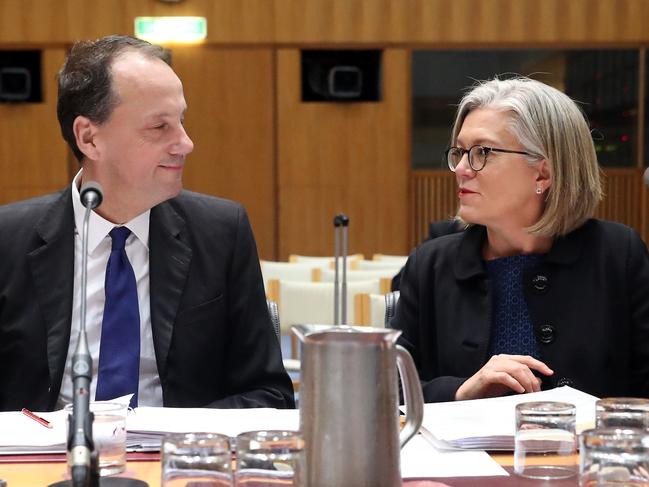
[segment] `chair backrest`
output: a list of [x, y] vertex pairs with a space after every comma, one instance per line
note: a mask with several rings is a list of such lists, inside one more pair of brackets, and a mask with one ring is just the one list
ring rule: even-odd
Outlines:
[[[308, 256], [293, 254], [289, 255], [289, 256], [289, 262], [292, 263], [310, 264], [323, 269], [331, 269], [335, 268], [335, 256]], [[364, 254], [353, 254], [347, 256], [347, 266], [351, 267], [355, 261], [364, 259]], [[342, 258], [340, 262], [342, 263]]]
[[377, 328], [381, 328], [385, 327], [385, 316], [386, 304], [384, 294], [378, 294], [360, 293], [355, 295], [355, 310], [357, 310], [357, 322], [363, 326], [369, 326]]
[[280, 323], [279, 312], [277, 304], [275, 301], [269, 300], [267, 298], [267, 304], [268, 310], [274, 330], [279, 341], [280, 337]]
[[[381, 279], [391, 280], [398, 270], [390, 269], [355, 270], [350, 268], [346, 273], [346, 278], [348, 282], [355, 281], [363, 281]], [[335, 278], [335, 270], [327, 269], [320, 270], [320, 281], [325, 282], [334, 282]], [[342, 280], [342, 273], [339, 273], [339, 279]]]
[[[334, 324], [333, 312], [334, 306], [334, 282], [320, 282], [302, 283], [287, 281], [271, 281], [270, 289], [274, 292], [270, 297], [278, 303], [281, 327], [282, 333], [289, 333], [291, 325], [312, 323], [323, 324]], [[356, 324], [354, 301], [354, 295], [360, 293], [379, 293], [381, 281], [377, 280], [347, 282], [347, 324]]]
[[376, 262], [393, 263], [396, 265], [403, 266], [406, 262], [409, 256], [405, 255], [395, 255], [377, 254], [373, 254], [372, 260]]
[[318, 278], [320, 271], [319, 267], [314, 264], [306, 263], [299, 263], [281, 262], [260, 260], [260, 263], [264, 284], [266, 288], [266, 293], [268, 296], [268, 282], [274, 279], [278, 280], [307, 282], [320, 279]]
[[400, 295], [400, 290], [390, 292], [385, 295], [385, 318], [384, 322], [386, 327], [390, 327], [390, 321], [396, 313], [397, 306]]
[[401, 268], [403, 266], [398, 262], [393, 261], [367, 260], [359, 260], [353, 262], [351, 267], [355, 270], [380, 270], [392, 272], [394, 276]]

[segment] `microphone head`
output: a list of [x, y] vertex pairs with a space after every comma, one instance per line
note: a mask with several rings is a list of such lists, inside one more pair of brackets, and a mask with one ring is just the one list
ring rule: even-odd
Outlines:
[[347, 227], [349, 224], [349, 217], [343, 214], [339, 214], [334, 217], [334, 226], [337, 227], [344, 226], [342, 227]]
[[83, 205], [87, 208], [94, 209], [98, 207], [103, 200], [103, 192], [102, 188], [100, 184], [94, 181], [88, 181], [83, 183], [80, 189], [80, 198]]

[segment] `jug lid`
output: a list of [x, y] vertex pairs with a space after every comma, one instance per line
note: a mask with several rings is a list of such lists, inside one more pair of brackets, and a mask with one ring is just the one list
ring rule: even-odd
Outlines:
[[401, 333], [401, 331], [387, 328], [374, 328], [366, 326], [334, 325], [312, 324], [293, 325], [292, 332], [302, 341], [316, 342], [329, 341], [352, 341], [356, 340], [360, 342], [395, 342]]

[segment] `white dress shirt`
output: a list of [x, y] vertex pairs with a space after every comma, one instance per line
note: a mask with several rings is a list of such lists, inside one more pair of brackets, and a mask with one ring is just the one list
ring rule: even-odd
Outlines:
[[[155, 356], [151, 324], [149, 268], [149, 229], [150, 209], [124, 224], [132, 232], [127, 239], [125, 247], [126, 253], [134, 271], [137, 287], [140, 322], [140, 360], [138, 402], [138, 406], [162, 406], [162, 391]], [[112, 240], [108, 233], [117, 226], [92, 211], [89, 219], [86, 327], [89, 349], [93, 363], [93, 375], [90, 390], [92, 401], [95, 397], [105, 294], [104, 290], [106, 269], [111, 249]], [[82, 243], [82, 232], [85, 209], [81, 203], [77, 183], [82, 171], [78, 172], [72, 183], [72, 194], [75, 222], [74, 287], [73, 306], [70, 341], [58, 403], [59, 407], [72, 402], [71, 358], [77, 345], [80, 322]]]

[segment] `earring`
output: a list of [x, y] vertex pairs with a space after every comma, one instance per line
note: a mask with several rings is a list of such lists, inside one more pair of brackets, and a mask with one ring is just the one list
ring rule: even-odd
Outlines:
[[538, 195], [542, 194], [543, 192], [544, 191], [540, 188], [542, 187], [536, 187], [535, 193]]

